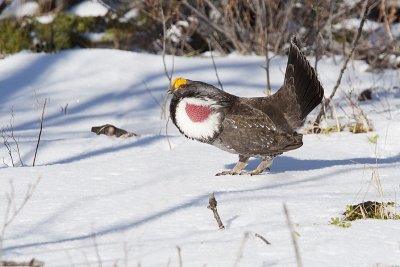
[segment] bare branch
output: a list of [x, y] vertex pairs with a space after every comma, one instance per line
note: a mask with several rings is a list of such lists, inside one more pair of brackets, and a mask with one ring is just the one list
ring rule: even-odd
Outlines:
[[[229, 37], [229, 35], [226, 31], [226, 30], [220, 27], [216, 24], [211, 22], [212, 21], [190, 4], [186, 1], [188, 0], [183, 0], [182, 3], [191, 10], [197, 15], [206, 23], [215, 30], [221, 34], [222, 34], [225, 36]], [[229, 39], [231, 39], [230, 37]]]
[[35, 166], [36, 159], [37, 155], [37, 153], [39, 146], [42, 132], [44, 119], [44, 114], [47, 101], [47, 97], [44, 101], [43, 108], [42, 106], [42, 111], [40, 123], [40, 129], [37, 143], [34, 156], [33, 162], [32, 166]]
[[354, 40], [351, 51], [347, 57], [340, 71], [338, 78], [330, 96], [323, 102], [320, 112], [318, 114], [316, 120], [315, 118], [314, 126], [319, 126], [321, 119], [324, 115], [324, 111], [329, 105], [336, 93], [339, 86], [340, 86], [341, 80], [345, 71], [347, 67], [347, 65], [350, 59], [353, 55], [356, 48], [359, 40], [361, 36], [363, 27], [372, 5], [372, 0], [370, 3], [369, 0], [364, 0], [364, 2], [363, 15], [359, 25], [356, 37]]
[[209, 39], [207, 40], [210, 53], [213, 64], [214, 69], [218, 82], [219, 85], [222, 91], [224, 91], [223, 86], [220, 80], [218, 73], [217, 68], [213, 55], [212, 49], [210, 44], [210, 40]]
[[[265, 1], [261, 0], [261, 27], [263, 28], [264, 36], [264, 41], [263, 45], [265, 58], [265, 66], [267, 85], [267, 96], [270, 96], [271, 94], [270, 72], [270, 62], [268, 45], [269, 45], [268, 33], [267, 18], [267, 14], [266, 10]], [[266, 18], [263, 21], [262, 18]]]
[[21, 158], [20, 150], [19, 146], [19, 142], [15, 136], [14, 133], [14, 120], [15, 118], [13, 108], [11, 110], [10, 128], [10, 136], [13, 140], [15, 145], [16, 145], [16, 150], [21, 166], [24, 166], [23, 162]]
[[146, 89], [149, 94], [155, 102], [160, 108], [162, 108], [161, 104], [159, 102], [154, 96], [151, 91], [148, 87], [145, 81], [143, 79], [142, 82]]
[[1, 135], [3, 139], [3, 143], [7, 150], [10, 158], [11, 160], [12, 166], [14, 167], [15, 165], [12, 153], [12, 149], [10, 143], [9, 144], [7, 133], [6, 135], [4, 128], [1, 133]]
[[[165, 60], [166, 54], [166, 23], [163, 9], [162, 5], [163, 1], [160, 1], [160, 11], [162, 19], [163, 29], [163, 45], [162, 56], [165, 74], [169, 82], [169, 86], [171, 86], [174, 69], [174, 54], [172, 57], [172, 66], [171, 73], [168, 72], [168, 69], [166, 63], [166, 58]], [[166, 118], [166, 107], [168, 99], [168, 93], [166, 92], [163, 98], [163, 100], [161, 106], [161, 118], [167, 119]]]
[[280, 28], [277, 40], [275, 44], [274, 53], [277, 54], [281, 43], [285, 32], [286, 32], [287, 27], [289, 20], [289, 15], [291, 12], [294, 5], [295, 0], [292, 0], [286, 4], [286, 7], [285, 14], [286, 12], [283, 23], [281, 24], [281, 28]]
[[386, 11], [386, 0], [381, 0], [380, 9], [381, 14], [382, 14], [385, 27], [385, 30], [391, 44], [393, 44], [394, 39], [393, 36], [389, 22]]
[[170, 151], [171, 149], [172, 151], [172, 148], [169, 137], [168, 128], [169, 123], [170, 119], [170, 116], [168, 116], [165, 126], [165, 132], [167, 139]]

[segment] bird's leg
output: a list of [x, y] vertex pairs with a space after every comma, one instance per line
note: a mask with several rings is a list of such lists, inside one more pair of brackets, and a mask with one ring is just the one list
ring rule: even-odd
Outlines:
[[245, 156], [239, 155], [239, 160], [233, 169], [229, 171], [224, 171], [216, 174], [216, 176], [227, 175], [240, 175], [244, 174], [244, 173], [243, 169], [247, 166], [247, 162], [249, 158]]
[[269, 159], [264, 159], [258, 166], [257, 168], [252, 171], [249, 172], [250, 175], [256, 175], [261, 174], [264, 170], [269, 169], [269, 167], [272, 163], [273, 162], [273, 158], [267, 158]]

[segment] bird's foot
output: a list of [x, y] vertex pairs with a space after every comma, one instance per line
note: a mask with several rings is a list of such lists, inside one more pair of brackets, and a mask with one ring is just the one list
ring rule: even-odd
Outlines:
[[219, 173], [215, 174], [215, 176], [230, 175], [242, 175], [247, 174], [247, 172], [240, 170], [241, 171], [230, 170], [228, 171], [223, 171]]
[[265, 168], [267, 169], [263, 169], [259, 170], [261, 169], [256, 169], [252, 171], [249, 172], [249, 173], [251, 176], [256, 175], [258, 175], [265, 171], [270, 171], [270, 168]]

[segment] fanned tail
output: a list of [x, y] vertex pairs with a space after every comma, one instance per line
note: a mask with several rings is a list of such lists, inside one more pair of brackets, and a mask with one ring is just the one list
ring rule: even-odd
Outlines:
[[296, 110], [299, 114], [298, 121], [292, 121], [294, 128], [296, 128], [302, 125], [306, 117], [315, 107], [321, 103], [324, 93], [323, 87], [319, 81], [313, 66], [312, 68], [304, 55], [300, 50], [299, 45], [296, 38], [292, 36], [285, 78], [284, 88], [293, 91], [292, 85], [294, 88], [294, 92], [296, 96], [295, 100], [300, 110]]

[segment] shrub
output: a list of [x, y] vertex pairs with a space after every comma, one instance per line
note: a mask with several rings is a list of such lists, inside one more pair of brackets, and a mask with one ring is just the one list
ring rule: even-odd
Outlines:
[[17, 21], [13, 21], [8, 19], [0, 20], [0, 54], [4, 54], [13, 53], [23, 50], [31, 48], [31, 40], [29, 34], [29, 32], [26, 27]]

